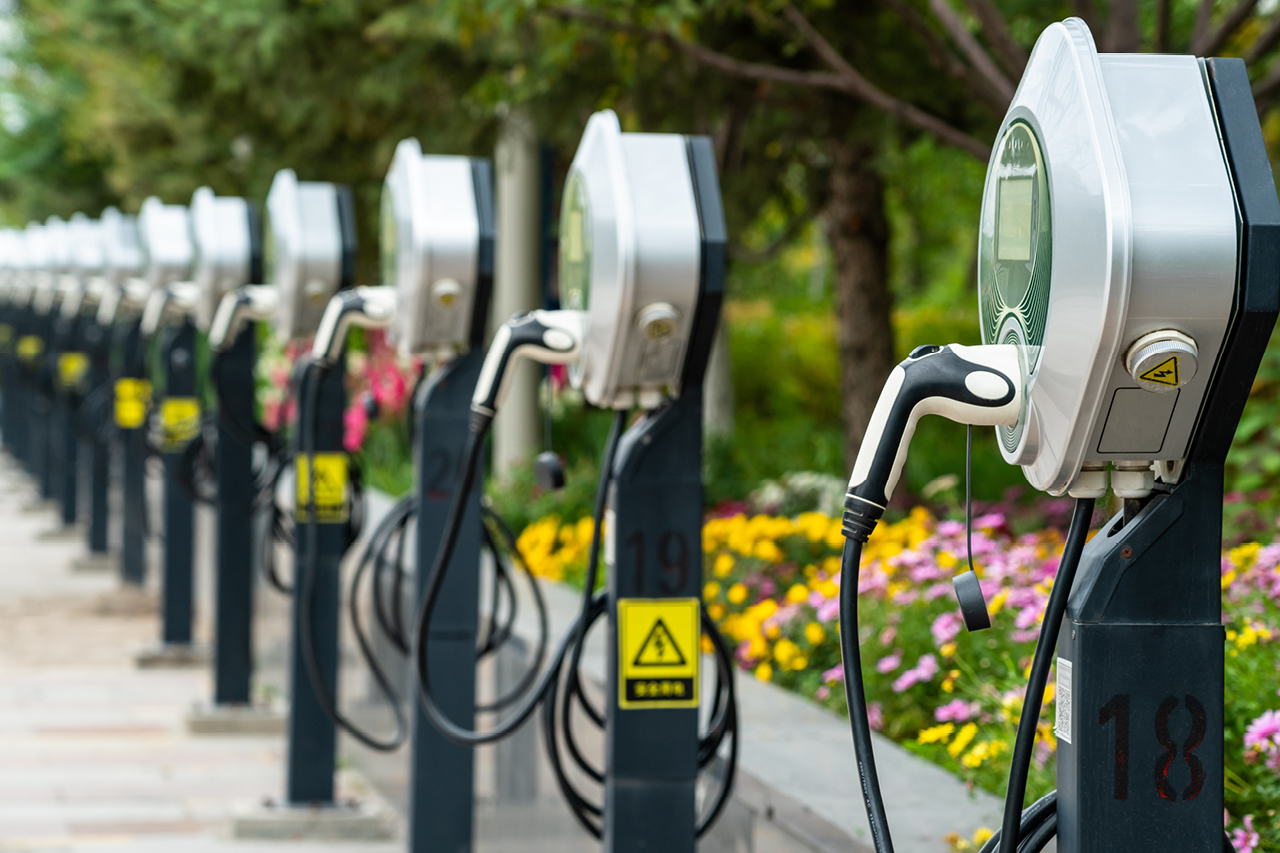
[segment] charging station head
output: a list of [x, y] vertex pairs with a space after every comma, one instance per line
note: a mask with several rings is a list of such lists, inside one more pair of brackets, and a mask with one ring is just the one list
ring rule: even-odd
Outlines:
[[256, 228], [256, 216], [250, 204], [241, 197], [217, 197], [209, 187], [202, 187], [194, 193], [190, 206], [194, 256], [193, 280], [198, 288], [194, 316], [196, 327], [207, 332], [223, 296], [239, 287], [253, 283], [254, 259], [261, 256], [260, 229]]
[[69, 222], [69, 231], [72, 250], [72, 272], [83, 283], [103, 275], [106, 261], [101, 222], [92, 219], [81, 211], [72, 216]]
[[416, 138], [399, 142], [384, 184], [381, 205], [380, 239], [382, 284], [396, 289], [398, 317], [392, 329], [401, 353], [462, 352], [481, 343], [492, 281], [493, 235], [494, 231], [491, 170], [489, 161], [459, 156], [424, 155]]
[[72, 272], [74, 254], [69, 225], [67, 221], [55, 215], [50, 217], [46, 220], [44, 232], [48, 247], [48, 270], [58, 278]]
[[105, 261], [105, 275], [113, 284], [122, 285], [129, 279], [141, 275], [144, 262], [144, 257], [141, 246], [137, 220], [134, 216], [123, 214], [115, 207], [109, 207], [103, 210], [100, 219]]
[[1025, 406], [1016, 426], [998, 428], [1002, 453], [1010, 463], [1021, 465], [1032, 486], [1054, 493], [1092, 491], [1078, 483], [1082, 469], [1103, 470], [1108, 462], [1149, 470], [1153, 461], [1184, 459], [1230, 317], [1236, 274], [1236, 222], [1233, 191], [1200, 62], [1191, 56], [1099, 55], [1086, 24], [1074, 18], [1050, 26], [1039, 38], [996, 140], [986, 177], [979, 233], [979, 313], [984, 344], [1016, 344], [1022, 357]]
[[315, 333], [330, 298], [341, 288], [351, 286], [354, 277], [355, 235], [350, 188], [327, 182], [300, 182], [292, 169], [284, 169], [276, 174], [267, 198], [267, 218], [264, 249], [265, 279], [277, 288], [279, 299], [276, 316], [276, 334], [287, 339], [302, 339]]
[[139, 237], [144, 257], [143, 278], [152, 290], [177, 282], [189, 280], [194, 256], [189, 213], [185, 206], [164, 204], [159, 198], [151, 197], [143, 202], [138, 218]]
[[568, 174], [562, 204], [560, 231], [560, 289], [563, 308], [587, 312], [586, 333], [581, 359], [571, 366], [570, 377], [591, 404], [607, 408], [653, 407], [665, 396], [679, 394], [691, 354], [702, 360], [707, 326], [698, 319], [704, 294], [714, 291], [716, 304], [703, 312], [713, 336], [722, 286], [722, 264], [707, 262], [706, 251], [722, 252], [723, 217], [713, 164], [709, 174], [695, 175], [695, 150], [704, 140], [673, 134], [622, 133], [616, 114], [607, 109], [591, 117]]

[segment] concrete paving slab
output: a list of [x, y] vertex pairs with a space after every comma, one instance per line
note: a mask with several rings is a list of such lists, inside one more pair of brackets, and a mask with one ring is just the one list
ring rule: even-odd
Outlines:
[[185, 720], [187, 732], [194, 735], [220, 736], [231, 735], [259, 735], [284, 736], [287, 718], [286, 711], [278, 707], [257, 705], [235, 706], [202, 704], [191, 709], [187, 714]]

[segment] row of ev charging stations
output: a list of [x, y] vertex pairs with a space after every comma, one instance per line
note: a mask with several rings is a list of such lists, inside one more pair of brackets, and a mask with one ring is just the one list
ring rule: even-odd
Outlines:
[[[1042, 33], [1000, 131], [988, 169], [980, 223], [978, 278], [982, 347], [921, 346], [896, 368], [885, 386], [851, 476], [845, 511], [844, 591], [856, 590], [860, 552], [895, 487], [917, 419], [932, 412], [969, 425], [995, 425], [1002, 452], [1038, 490], [1076, 498], [1076, 507], [1031, 668], [1012, 763], [1002, 829], [982, 851], [1040, 851], [1056, 836], [1060, 852], [1232, 850], [1223, 833], [1223, 637], [1220, 562], [1224, 459], [1280, 307], [1280, 206], [1244, 64], [1234, 59], [1098, 54], [1086, 24], [1070, 18]], [[879, 790], [858, 656], [856, 595], [841, 601], [842, 647], [858, 767], [877, 851], [892, 851], [888, 805]], [[1024, 808], [1027, 777], [1044, 690], [1056, 663], [1057, 791]], [[976, 630], [989, 625], [980, 582], [965, 572], [955, 583], [968, 626]], [[1109, 487], [1123, 507], [1088, 540], [1093, 508]]]
[[[293, 547], [293, 585], [268, 572], [292, 599], [285, 809], [342, 811], [333, 787], [339, 729], [377, 751], [408, 746], [410, 851], [472, 849], [474, 750], [536, 724], [559, 789], [576, 820], [609, 851], [691, 852], [731, 796], [740, 741], [732, 655], [702, 606], [702, 386], [725, 290], [726, 234], [712, 145], [706, 137], [625, 132], [607, 110], [590, 118], [564, 186], [559, 235], [561, 310], [522, 313], [486, 334], [497, 242], [491, 162], [424, 152], [416, 139], [399, 143], [384, 184], [379, 232], [381, 284], [357, 288], [354, 208], [348, 187], [277, 173], [261, 225], [252, 203], [200, 189], [186, 207], [148, 199], [136, 219], [112, 210], [0, 232], [0, 367], [3, 443], [72, 524], [77, 518], [78, 452], [88, 450], [91, 553], [106, 554], [110, 445], [119, 446], [123, 482], [122, 577], [143, 581], [149, 417], [164, 464], [164, 642], [190, 648], [193, 503], [207, 500], [217, 508], [214, 708], [246, 708], [251, 700], [253, 565], [277, 540]], [[877, 853], [892, 851], [892, 806], [880, 792], [860, 665], [857, 591], [862, 547], [890, 503], [920, 416], [995, 427], [1003, 454], [1038, 489], [1077, 501], [1031, 668], [1012, 761], [1003, 825], [983, 853], [1036, 853], [1055, 838], [1062, 852], [1221, 850], [1224, 664], [1219, 569], [1224, 458], [1280, 307], [1280, 207], [1246, 74], [1239, 60], [1098, 54], [1086, 25], [1070, 18], [1040, 36], [991, 153], [979, 224], [978, 301], [982, 346], [921, 345], [890, 374], [851, 474], [844, 515], [840, 640], [858, 773]], [[589, 405], [617, 413], [602, 462], [586, 582], [573, 626], [555, 639], [532, 577], [542, 636], [515, 688], [485, 704], [476, 703], [477, 663], [510, 639], [520, 560], [514, 537], [482, 496], [485, 439], [517, 360], [564, 365]], [[395, 719], [390, 735], [367, 731], [339, 707], [342, 564], [364, 524], [359, 475], [342, 447], [347, 339], [351, 327], [386, 329], [400, 352], [428, 363], [411, 403], [415, 488], [367, 536], [346, 592], [351, 628]], [[253, 401], [259, 323], [309, 351], [291, 379], [299, 416], [288, 445], [259, 425]], [[1042, 696], [1056, 667], [1059, 790], [1028, 806], [1024, 801]], [[954, 578], [959, 608], [970, 631], [990, 627], [983, 580], [970, 569]], [[580, 668], [590, 634], [603, 628], [608, 666], [601, 700]], [[413, 695], [403, 697], [373, 651], [379, 642], [409, 663]], [[603, 731], [604, 761], [595, 765], [582, 747], [581, 725]], [[1111, 490], [1121, 508], [1090, 538], [1095, 506]], [[364, 577], [372, 582], [373, 638], [356, 603]], [[493, 603], [481, 601], [482, 573], [492, 570]], [[218, 414], [205, 418], [206, 388]]]

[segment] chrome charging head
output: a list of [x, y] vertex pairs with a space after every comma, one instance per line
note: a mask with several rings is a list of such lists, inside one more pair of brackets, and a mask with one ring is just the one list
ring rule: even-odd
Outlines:
[[246, 199], [235, 197], [217, 197], [209, 187], [202, 187], [195, 192], [190, 205], [194, 258], [193, 280], [197, 288], [194, 315], [195, 324], [200, 330], [209, 331], [222, 297], [239, 287], [255, 282], [261, 276], [261, 232], [256, 211]]
[[264, 251], [264, 270], [267, 283], [277, 287], [278, 301], [275, 322], [277, 334], [286, 339], [303, 339], [315, 333], [330, 298], [341, 288], [350, 286], [354, 277], [356, 243], [352, 201], [349, 188], [332, 183], [299, 181], [292, 169], [284, 169], [276, 174], [268, 196]]
[[1038, 40], [993, 149], [984, 191], [979, 236], [979, 307], [984, 343], [1016, 345], [1021, 353], [1026, 403], [1016, 426], [997, 428], [1005, 460], [1021, 466], [1032, 486], [1056, 494], [1097, 495], [1099, 467], [1125, 462], [1126, 482], [1155, 460], [1184, 460], [1230, 320], [1239, 258], [1235, 197], [1200, 59], [1188, 56], [1098, 54], [1087, 26], [1076, 18], [1049, 27]]
[[138, 217], [139, 238], [145, 260], [142, 277], [151, 290], [190, 279], [194, 255], [189, 212], [185, 206], [165, 204], [155, 196], [144, 201]]
[[[563, 308], [587, 312], [586, 332], [582, 358], [570, 368], [571, 379], [593, 405], [610, 408], [654, 407], [667, 395], [678, 395], [690, 363], [696, 362], [699, 383], [718, 315], [723, 271], [723, 213], [713, 164], [701, 152], [707, 140], [672, 134], [622, 133], [616, 114], [608, 109], [591, 117], [568, 174], [562, 205], [560, 232], [560, 289]], [[701, 306], [708, 292], [714, 292], [715, 305]]]
[[396, 289], [397, 317], [392, 328], [399, 349], [403, 354], [465, 351], [481, 342], [492, 281], [494, 228], [491, 167], [488, 161], [458, 156], [424, 155], [416, 138], [399, 142], [384, 184], [381, 206], [380, 239], [382, 284]]

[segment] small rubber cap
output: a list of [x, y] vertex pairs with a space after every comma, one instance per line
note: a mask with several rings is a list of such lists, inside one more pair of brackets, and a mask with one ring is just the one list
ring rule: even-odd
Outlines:
[[546, 451], [537, 456], [535, 462], [535, 479], [539, 487], [546, 491], [557, 491], [564, 487], [566, 477], [563, 463], [558, 455], [550, 451]]
[[978, 631], [991, 628], [992, 624], [985, 600], [975, 573], [971, 569], [953, 578], [953, 586], [966, 628], [970, 631]]

